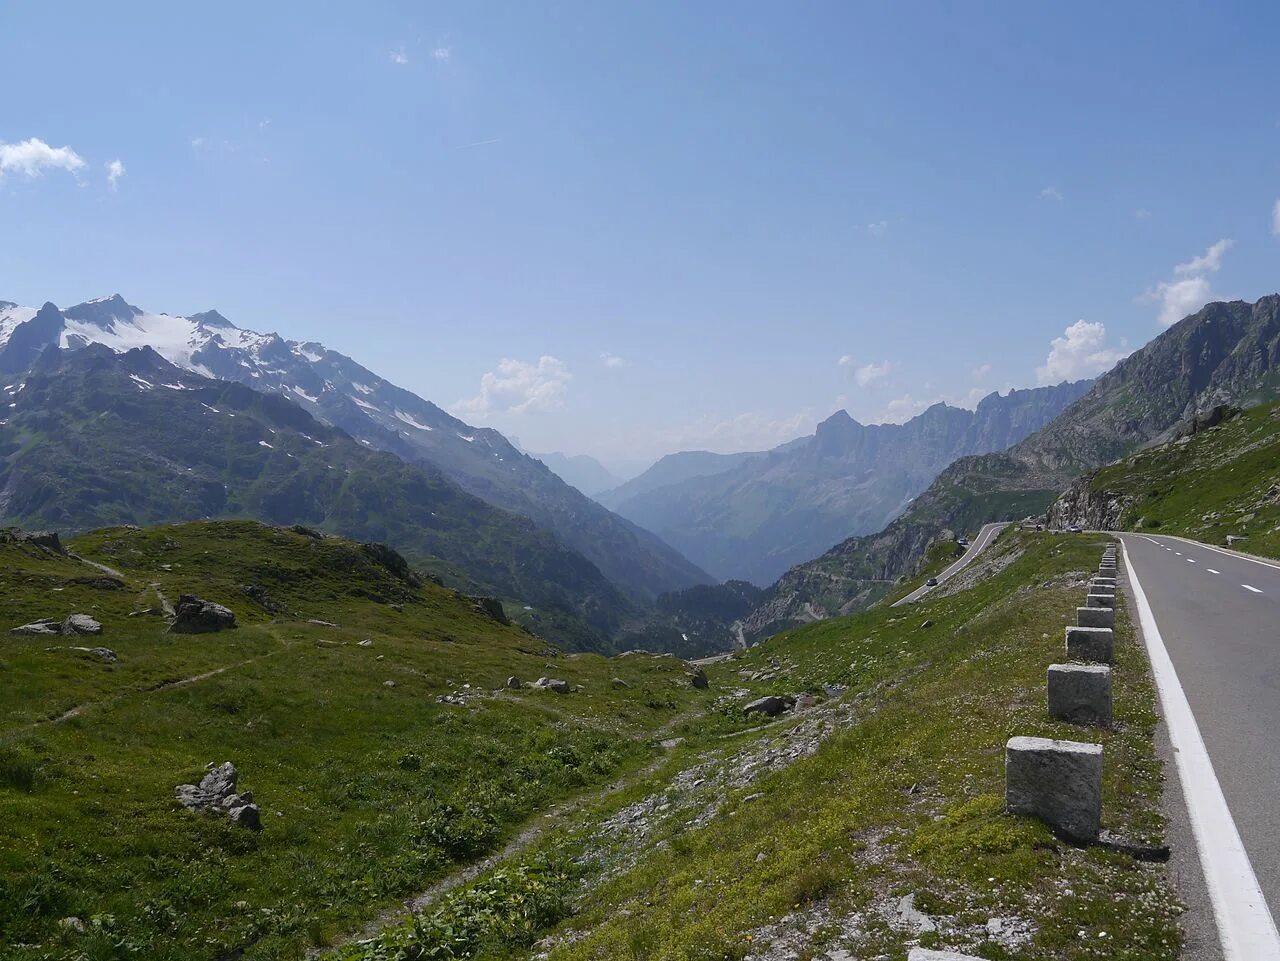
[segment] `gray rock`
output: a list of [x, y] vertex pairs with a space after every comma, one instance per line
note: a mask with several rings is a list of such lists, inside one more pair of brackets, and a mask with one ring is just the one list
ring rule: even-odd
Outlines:
[[369, 648], [373, 646], [373, 641], [370, 639], [363, 639], [357, 643], [359, 647], [365, 648]]
[[1069, 626], [1065, 629], [1066, 639], [1066, 652], [1068, 659], [1108, 664], [1113, 661], [1114, 651], [1114, 631], [1110, 628]]
[[175, 796], [182, 805], [190, 810], [205, 811], [221, 816], [227, 816], [233, 824], [255, 830], [261, 830], [261, 813], [250, 792], [236, 793], [238, 773], [231, 761], [218, 765], [211, 765], [199, 785], [180, 785], [175, 788]]
[[521, 681], [518, 677], [513, 675], [508, 678], [506, 682], [506, 687], [510, 689], [520, 689], [523, 685]]
[[540, 689], [552, 691], [558, 693], [568, 693], [570, 690], [570, 685], [566, 680], [541, 677], [536, 681], [534, 686]]
[[191, 634], [218, 632], [236, 627], [236, 618], [231, 610], [223, 606], [192, 595], [180, 595], [176, 610], [176, 618], [169, 628], [169, 632]]
[[707, 689], [709, 684], [707, 676], [704, 669], [700, 668], [690, 674], [691, 685], [696, 689]]
[[260, 808], [256, 804], [251, 803], [230, 809], [228, 813], [229, 820], [234, 824], [255, 831], [261, 830]]
[[1048, 708], [1051, 717], [1073, 723], [1110, 726], [1112, 718], [1112, 679], [1110, 666], [1102, 665], [1057, 664], [1049, 666], [1047, 674]]
[[41, 636], [55, 636], [61, 633], [61, 623], [51, 619], [43, 619], [13, 628], [8, 632], [12, 635]]
[[951, 951], [927, 949], [917, 947], [911, 949], [908, 955], [908, 961], [984, 961], [979, 957]]
[[743, 713], [747, 715], [758, 713], [771, 717], [776, 717], [785, 711], [788, 705], [783, 697], [775, 695], [768, 695], [752, 701], [743, 707]]
[[616, 689], [627, 689], [631, 686], [625, 680], [616, 677], [611, 680], [612, 687]]
[[498, 623], [504, 625], [511, 624], [500, 600], [494, 597], [484, 596], [474, 596], [470, 598], [473, 602], [473, 610], [488, 617]]
[[113, 663], [117, 661], [117, 656], [113, 650], [103, 647], [71, 647], [70, 650], [95, 656], [107, 663]]
[[61, 625], [61, 632], [65, 635], [100, 635], [103, 629], [101, 623], [88, 615], [77, 613], [69, 616]]
[[1099, 835], [1101, 814], [1102, 746], [1097, 744], [1032, 737], [1013, 737], [1006, 744], [1006, 808], [1010, 813], [1036, 817], [1069, 839], [1082, 842], [1095, 840]]
[[1091, 627], [1114, 628], [1115, 613], [1113, 608], [1093, 607], [1082, 607], [1077, 609], [1077, 624], [1081, 627]]
[[69, 916], [60, 919], [59, 926], [62, 930], [73, 933], [82, 933], [85, 929], [85, 924], [79, 917], [73, 916]]

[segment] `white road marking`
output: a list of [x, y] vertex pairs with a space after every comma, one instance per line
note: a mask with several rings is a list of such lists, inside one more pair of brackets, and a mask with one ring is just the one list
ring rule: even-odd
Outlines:
[[1206, 571], [1211, 574], [1217, 575], [1221, 573], [1218, 570], [1210, 568], [1206, 568]]
[[1220, 941], [1226, 961], [1280, 961], [1280, 937], [1223, 794], [1197, 724], [1135, 569], [1129, 564], [1130, 581], [1139, 613], [1139, 619], [1173, 747], [1175, 760], [1210, 897], [1214, 907]]
[[1182, 556], [1181, 552], [1176, 552], [1175, 550], [1175, 555], [1180, 557]]
[[1195, 560], [1191, 558], [1187, 558], [1187, 562], [1190, 563], [1195, 564], [1196, 562]]
[[1165, 535], [1165, 536], [1237, 559], [1261, 565], [1276, 570], [1280, 570], [1280, 563], [1265, 560], [1235, 551], [1228, 550], [1175, 535]]
[[1263, 591], [1252, 586], [1247, 584], [1240, 585], [1247, 590], [1251, 592], [1259, 594], [1263, 593]]

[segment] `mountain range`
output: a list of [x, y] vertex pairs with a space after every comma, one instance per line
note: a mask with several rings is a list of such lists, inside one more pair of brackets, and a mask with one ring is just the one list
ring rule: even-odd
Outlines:
[[762, 586], [771, 583], [794, 565], [815, 557], [851, 535], [881, 530], [950, 463], [965, 455], [1003, 450], [1045, 425], [1089, 390], [1089, 380], [1046, 387], [989, 394], [972, 411], [938, 403], [903, 424], [862, 425], [842, 409], [821, 423], [812, 436], [797, 439], [766, 452], [729, 455], [694, 452], [671, 455], [635, 479], [598, 497], [616, 512], [655, 533], [719, 579], [742, 579]]
[[894, 581], [913, 571], [929, 542], [948, 531], [973, 531], [983, 522], [1042, 514], [1077, 475], [1102, 467], [1140, 447], [1164, 441], [1202, 412], [1221, 404], [1252, 405], [1280, 396], [1280, 295], [1269, 295], [1255, 302], [1213, 302], [1172, 326], [1094, 381], [1087, 393], [1041, 429], [1005, 451], [961, 458], [948, 466], [910, 507], [879, 533], [847, 539], [811, 561], [794, 566], [773, 585], [743, 624], [747, 638], [766, 636], [791, 625], [864, 607], [883, 595]]
[[589, 497], [596, 498], [599, 493], [620, 485], [621, 479], [595, 458], [585, 454], [569, 455], [557, 452], [530, 454], [568, 484]]
[[286, 396], [322, 422], [339, 428], [368, 446], [393, 453], [408, 462], [433, 467], [468, 492], [493, 505], [526, 517], [592, 562], [633, 601], [650, 602], [660, 594], [714, 580], [655, 535], [599, 505], [568, 484], [537, 459], [521, 452], [496, 430], [473, 427], [426, 400], [383, 379], [350, 358], [315, 342], [301, 342], [239, 328], [213, 309], [186, 317], [147, 312], [129, 304], [118, 294], [60, 310], [50, 303], [39, 310], [0, 300], [0, 375], [24, 371], [47, 346], [73, 349], [95, 342], [119, 351], [147, 345], [175, 365], [195, 373]]

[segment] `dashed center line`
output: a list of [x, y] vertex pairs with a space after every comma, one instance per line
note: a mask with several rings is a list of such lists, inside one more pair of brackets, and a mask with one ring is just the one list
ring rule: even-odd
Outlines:
[[1251, 592], [1259, 594], [1263, 593], [1263, 591], [1252, 586], [1247, 584], [1242, 584], [1242, 587]]
[[1206, 571], [1211, 574], [1217, 575], [1221, 573], [1218, 570], [1210, 568], [1206, 568]]
[[1174, 552], [1176, 556], [1182, 557], [1182, 553], [1180, 552]]
[[1195, 560], [1191, 558], [1186, 558], [1187, 562], [1193, 564], [1197, 562]]

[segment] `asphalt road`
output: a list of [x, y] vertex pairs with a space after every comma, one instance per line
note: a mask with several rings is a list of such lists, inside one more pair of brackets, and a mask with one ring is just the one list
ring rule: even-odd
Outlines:
[[[939, 586], [956, 573], [965, 567], [984, 550], [1007, 525], [1007, 523], [993, 523], [984, 525], [963, 556], [937, 575]], [[923, 586], [893, 604], [895, 607], [916, 601], [934, 588]]]
[[1129, 563], [1138, 577], [1185, 694], [1260, 887], [1273, 916], [1280, 917], [1280, 715], [1280, 563], [1265, 562], [1171, 537], [1121, 533]]

